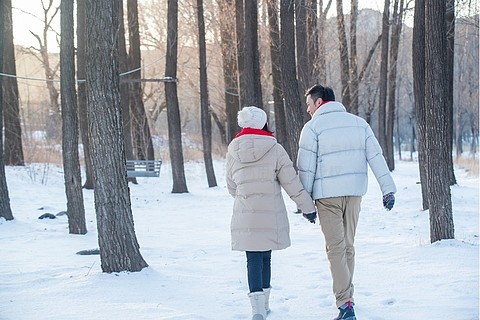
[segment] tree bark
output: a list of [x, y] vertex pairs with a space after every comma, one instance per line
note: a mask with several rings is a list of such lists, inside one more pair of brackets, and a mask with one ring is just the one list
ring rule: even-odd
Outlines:
[[212, 125], [209, 102], [207, 68], [206, 49], [205, 30], [205, 26], [203, 4], [203, 0], [197, 0], [197, 14], [199, 51], [200, 87], [201, 121], [202, 131], [203, 153], [208, 185], [209, 187], [213, 187], [217, 186], [212, 159]]
[[453, 148], [454, 132], [453, 128], [454, 124], [454, 102], [453, 98], [454, 94], [454, 64], [455, 20], [455, 0], [446, 0], [446, 21], [447, 41], [447, 45], [446, 49], [447, 53], [447, 62], [446, 66], [447, 72], [448, 91], [447, 100], [448, 130], [449, 139], [447, 141], [448, 152], [451, 156], [447, 160], [448, 168], [450, 179], [450, 185], [456, 185], [456, 179], [454, 171], [453, 156]]
[[425, 85], [426, 131], [426, 148], [427, 174], [429, 194], [430, 237], [431, 243], [444, 239], [454, 239], [454, 229], [450, 188], [450, 176], [448, 171], [447, 158], [452, 156], [448, 152], [447, 146], [449, 137], [448, 132], [448, 116], [447, 112], [448, 94], [448, 73], [445, 67], [447, 63], [447, 55], [445, 49], [447, 47], [445, 22], [446, 0], [425, 0]]
[[237, 73], [237, 61], [235, 35], [235, 30], [234, 17], [232, 17], [232, 12], [234, 12], [234, 5], [233, 0], [219, 1], [220, 10], [221, 40], [223, 67], [223, 71], [225, 90], [225, 105], [227, 124], [227, 129], [226, 142], [230, 143], [231, 141], [240, 130], [237, 123], [237, 114], [239, 110], [239, 99]]
[[349, 111], [353, 114], [358, 115], [359, 101], [359, 96], [358, 98], [359, 90], [358, 67], [357, 42], [357, 30], [358, 8], [358, 0], [352, 0], [351, 3], [350, 33], [350, 66], [351, 74], [350, 81], [351, 79], [350, 87], [351, 101]]
[[301, 130], [304, 124], [304, 119], [303, 114], [305, 111], [298, 89], [295, 56], [294, 6], [290, 0], [281, 0], [280, 5], [280, 17], [281, 25], [280, 29], [281, 37], [281, 43], [280, 50], [282, 70], [282, 85], [284, 96], [286, 116], [289, 120], [288, 134], [287, 141], [286, 150], [295, 165], [296, 164], [298, 145]]
[[426, 151], [426, 120], [425, 97], [425, 10], [425, 0], [416, 0], [414, 15], [414, 23], [412, 43], [412, 63], [414, 79], [415, 112], [417, 128], [417, 143], [420, 180], [422, 192], [422, 206], [423, 210], [429, 209], [428, 200], [428, 189]]
[[[310, 84], [310, 77], [312, 66], [309, 62], [308, 57], [308, 49], [309, 43], [307, 37], [307, 19], [306, 0], [294, 0], [295, 4], [295, 26], [296, 52], [297, 72], [297, 76], [299, 87], [299, 91], [300, 95], [306, 92], [306, 90]], [[307, 120], [308, 112], [301, 115]]]
[[255, 106], [264, 109], [262, 97], [262, 91], [260, 77], [260, 57], [258, 47], [258, 5], [256, 0], [247, 0], [245, 3], [245, 53], [244, 75], [245, 85], [245, 101], [247, 105]]
[[[152, 137], [143, 101], [143, 92], [140, 81], [134, 81], [130, 83], [130, 95], [131, 107], [133, 118], [133, 136], [136, 143], [137, 153], [139, 159], [155, 160]], [[141, 77], [141, 60], [140, 41], [138, 17], [138, 5], [137, 0], [127, 0], [129, 39], [129, 69], [133, 71], [130, 75], [129, 79], [139, 80]]]
[[174, 81], [165, 83], [165, 94], [167, 106], [167, 116], [170, 154], [172, 169], [173, 186], [172, 193], [188, 193], [186, 182], [184, 168], [184, 162], [182, 146], [180, 113], [177, 90], [177, 61], [178, 39], [178, 0], [168, 0], [167, 26], [167, 43], [166, 58], [165, 77], [171, 77]]
[[342, 94], [342, 102], [349, 112], [350, 111], [351, 105], [350, 82], [350, 72], [349, 57], [344, 17], [343, 10], [343, 0], [336, 0], [337, 18], [337, 27], [339, 39], [339, 46], [340, 58], [341, 72]]
[[[125, 147], [125, 155], [127, 160], [133, 160], [137, 158], [133, 150], [132, 123], [132, 118], [130, 110], [130, 92], [129, 81], [130, 75], [125, 75], [128, 70], [128, 58], [126, 46], [125, 35], [123, 0], [116, 0], [119, 1], [118, 7], [119, 9], [119, 24], [118, 41], [119, 61], [120, 83], [120, 100], [122, 117], [123, 135]], [[137, 179], [134, 177], [127, 177], [128, 181], [137, 184]]]
[[116, 35], [119, 27], [118, 6], [118, 0], [103, 1], [87, 0], [86, 5], [86, 71], [87, 107], [89, 122], [89, 133], [92, 144], [92, 155], [95, 180], [95, 187], [94, 191], [101, 264], [103, 272], [139, 271], [148, 266], [139, 251], [139, 245], [136, 238], [128, 185], [126, 177], [126, 165], [123, 138], [119, 89], [118, 47]]
[[82, 143], [83, 147], [85, 167], [85, 177], [86, 179], [83, 187], [90, 190], [94, 188], [93, 169], [91, 154], [91, 147], [88, 135], [88, 121], [87, 116], [86, 95], [85, 78], [86, 80], [85, 69], [85, 54], [86, 50], [85, 37], [86, 27], [85, 4], [85, 0], [77, 0], [77, 30], [76, 34], [77, 38], [77, 77], [78, 81], [77, 88], [77, 99], [79, 118], [79, 124]]
[[246, 106], [246, 102], [245, 63], [245, 29], [244, 4], [244, 0], [235, 0], [235, 11], [236, 37], [237, 45], [236, 43], [237, 53], [237, 60], [239, 84], [240, 102], [240, 108]]
[[[7, 184], [5, 172], [5, 166], [3, 152], [3, 111], [4, 107], [3, 98], [3, 84], [5, 77], [0, 75], [0, 200], [0, 218], [4, 218], [8, 221], [14, 219], [11, 209], [10, 205], [10, 201]], [[0, 22], [0, 73], [4, 73], [4, 67], [3, 69], [4, 61], [4, 34], [5, 24]], [[4, 21], [5, 13], [5, 6], [2, 2], [0, 5], [0, 21]]]
[[[389, 56], [390, 60], [389, 64], [388, 85], [388, 102], [386, 128], [386, 144], [387, 148], [385, 151], [386, 161], [390, 171], [395, 170], [394, 151], [394, 134], [393, 136], [395, 120], [397, 78], [397, 64], [399, 52], [400, 36], [401, 36], [403, 19], [403, 12], [404, 0], [395, 0], [394, 5], [393, 23], [390, 46], [390, 52]], [[397, 136], [397, 141], [399, 141], [400, 136]]]
[[285, 146], [287, 142], [286, 118], [283, 98], [282, 85], [282, 79], [280, 59], [280, 39], [278, 9], [278, 0], [267, 0], [267, 8], [269, 20], [270, 49], [272, 74], [273, 92], [275, 123], [275, 137], [279, 143]]
[[379, 143], [383, 151], [386, 152], [387, 150], [386, 123], [386, 114], [387, 92], [388, 64], [389, 33], [389, 29], [390, 21], [389, 23], [390, 15], [389, 11], [390, 5], [390, 0], [385, 1], [382, 24], [382, 36], [380, 76], [379, 85], [379, 96], [378, 119], [378, 133]]
[[[22, 146], [22, 133], [19, 106], [19, 95], [17, 79], [15, 78], [5, 77], [3, 82], [4, 86], [4, 128], [5, 132], [4, 141], [4, 160], [6, 165], [19, 166], [24, 166], [24, 156]], [[4, 21], [5, 25], [4, 42], [4, 72], [8, 74], [16, 76], [15, 50], [13, 40], [13, 28], [12, 7], [11, 0], [5, 0], [4, 7], [5, 12], [5, 17]]]
[[78, 147], [78, 121], [76, 87], [75, 83], [74, 32], [74, 22], [73, 15], [74, 7], [73, 0], [61, 0], [61, 39], [60, 43], [61, 99], [62, 127], [62, 150], [64, 173], [65, 187], [67, 202], [67, 210], [69, 229], [69, 234], [85, 234], [87, 233], [80, 167]]

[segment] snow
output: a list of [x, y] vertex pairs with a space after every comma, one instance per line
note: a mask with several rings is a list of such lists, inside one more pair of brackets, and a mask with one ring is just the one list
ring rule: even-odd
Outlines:
[[[142, 255], [150, 266], [140, 272], [102, 273], [98, 255], [82, 256], [77, 251], [98, 248], [93, 190], [84, 190], [88, 233], [84, 235], [69, 235], [67, 216], [60, 216], [55, 219], [37, 219], [45, 212], [56, 214], [67, 209], [62, 168], [37, 164], [26, 167], [6, 167], [6, 174], [14, 221], [0, 220], [0, 320], [40, 319], [162, 319], [178, 320], [215, 319], [250, 319], [251, 311], [247, 296], [246, 261], [244, 253], [231, 251], [229, 227], [233, 200], [225, 189], [224, 161], [214, 162], [218, 187], [208, 188], [203, 162], [188, 162], [185, 166], [189, 194], [172, 194], [171, 167], [163, 162], [160, 178], [138, 178], [139, 184], [130, 186], [135, 228]], [[356, 241], [356, 267], [354, 279], [357, 317], [362, 320], [399, 319], [479, 320], [479, 180], [459, 169], [455, 172], [459, 184], [451, 187], [456, 239], [430, 244], [428, 211], [421, 211], [421, 193], [416, 162], [397, 161], [393, 175], [398, 188], [397, 203], [390, 213], [382, 208], [380, 190], [372, 175], [369, 190], [363, 199]], [[269, 320], [292, 319], [299, 320], [332, 319], [337, 313], [331, 287], [331, 278], [321, 230], [293, 212], [296, 205], [285, 196], [291, 227], [292, 247], [272, 253], [272, 287]]]

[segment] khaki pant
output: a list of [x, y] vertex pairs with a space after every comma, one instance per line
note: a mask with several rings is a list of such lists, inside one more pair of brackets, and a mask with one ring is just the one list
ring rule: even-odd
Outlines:
[[333, 280], [333, 291], [335, 295], [337, 308], [349, 301], [354, 302], [353, 297], [354, 287], [352, 282], [353, 278], [355, 261], [354, 239], [361, 206], [361, 197], [355, 196], [338, 197], [315, 200], [321, 228], [325, 237], [326, 251], [330, 265], [330, 269]]

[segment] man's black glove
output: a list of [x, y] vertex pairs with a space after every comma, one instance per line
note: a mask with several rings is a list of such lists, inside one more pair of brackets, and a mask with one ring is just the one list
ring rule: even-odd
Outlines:
[[307, 213], [303, 213], [303, 217], [307, 219], [310, 222], [314, 224], [315, 224], [316, 216], [316, 212], [314, 211], [315, 212]]
[[389, 211], [393, 208], [395, 201], [395, 197], [393, 192], [392, 192], [385, 194], [383, 197], [383, 205], [386, 210]]

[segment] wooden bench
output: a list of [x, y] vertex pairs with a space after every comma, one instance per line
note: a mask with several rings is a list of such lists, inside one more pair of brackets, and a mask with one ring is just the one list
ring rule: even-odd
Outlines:
[[127, 170], [127, 177], [131, 178], [132, 177], [159, 177], [161, 165], [162, 162], [159, 160], [126, 160]]

